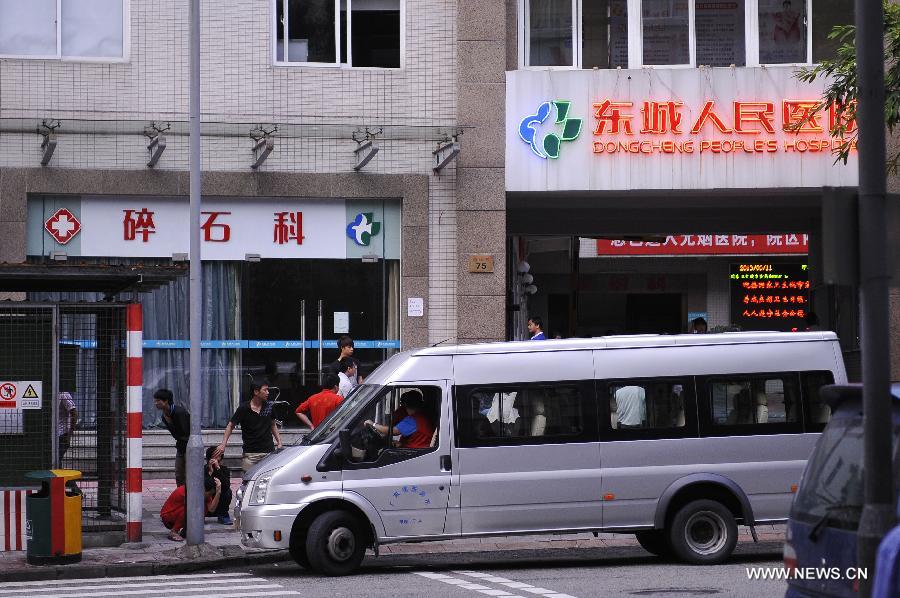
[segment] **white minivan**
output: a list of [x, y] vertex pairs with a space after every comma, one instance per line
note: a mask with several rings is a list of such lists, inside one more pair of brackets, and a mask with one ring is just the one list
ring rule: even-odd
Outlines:
[[[359, 567], [367, 547], [377, 551], [380, 544], [479, 536], [602, 531], [635, 533], [642, 546], [656, 554], [670, 554], [690, 563], [718, 563], [729, 557], [737, 541], [737, 524], [750, 526], [785, 521], [803, 466], [831, 413], [817, 392], [822, 385], [847, 382], [837, 336], [830, 332], [618, 336], [587, 339], [495, 343], [428, 348], [400, 353], [387, 360], [300, 444], [268, 457], [244, 475], [237, 508], [245, 546], [288, 549], [300, 565], [327, 575], [349, 574]], [[411, 444], [405, 407], [414, 395], [418, 441]]]

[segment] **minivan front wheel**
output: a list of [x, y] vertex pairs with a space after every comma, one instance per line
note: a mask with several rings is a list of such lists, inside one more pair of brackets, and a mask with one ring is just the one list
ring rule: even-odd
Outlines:
[[325, 575], [336, 576], [347, 575], [357, 570], [363, 559], [365, 552], [365, 545], [362, 527], [356, 517], [344, 511], [328, 511], [318, 516], [310, 525], [306, 538], [306, 556], [312, 569]]
[[681, 560], [693, 564], [718, 564], [727, 559], [735, 548], [737, 540], [737, 524], [730, 510], [715, 500], [697, 500], [689, 503], [677, 511], [672, 520], [672, 524], [669, 530], [671, 547], [674, 552]]

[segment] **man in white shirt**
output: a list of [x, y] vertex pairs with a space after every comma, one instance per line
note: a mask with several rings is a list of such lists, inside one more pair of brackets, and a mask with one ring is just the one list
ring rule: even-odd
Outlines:
[[342, 397], [346, 398], [355, 387], [357, 379], [357, 367], [356, 362], [353, 358], [348, 356], [340, 360], [339, 365], [339, 385], [338, 394]]
[[624, 386], [615, 391], [615, 399], [617, 407], [617, 427], [620, 429], [638, 429], [642, 428], [647, 418], [646, 413], [646, 397], [644, 388], [639, 386]]

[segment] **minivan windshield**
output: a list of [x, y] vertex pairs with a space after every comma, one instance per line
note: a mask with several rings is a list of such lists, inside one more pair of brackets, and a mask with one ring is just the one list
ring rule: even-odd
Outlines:
[[[858, 527], [864, 501], [863, 458], [864, 435], [862, 416], [855, 415], [848, 417], [838, 417], [833, 419], [822, 434], [802, 480], [792, 511], [791, 517], [809, 523], [816, 523], [827, 517], [826, 526], [855, 531]], [[894, 424], [895, 444], [900, 433], [900, 425]], [[899, 462], [895, 459], [894, 468], [896, 483]]]
[[359, 407], [368, 403], [383, 387], [379, 385], [371, 385], [363, 384], [354, 389], [329, 416], [318, 425], [301, 443], [306, 444], [315, 444], [321, 442], [342, 426], [349, 424], [349, 418], [357, 411]]

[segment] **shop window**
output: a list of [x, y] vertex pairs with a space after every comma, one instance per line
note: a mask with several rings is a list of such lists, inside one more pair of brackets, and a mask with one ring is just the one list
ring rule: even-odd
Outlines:
[[340, 65], [359, 67], [400, 68], [401, 59], [401, 0], [274, 0], [276, 28], [275, 59], [277, 63]]
[[840, 44], [838, 40], [827, 38], [835, 26], [853, 24], [854, 20], [854, 0], [829, 0], [825, 2], [815, 2], [813, 8], [812, 35], [812, 61], [817, 64], [823, 60], [836, 58], [837, 50]]
[[807, 0], [758, 0], [759, 46], [759, 60], [761, 64], [807, 63]]
[[627, 0], [599, 0], [597, 1], [584, 3], [582, 9], [582, 60], [584, 68], [627, 68], [628, 64]]
[[643, 0], [642, 7], [643, 65], [683, 65], [690, 64], [690, 25], [689, 4], [683, 0]]
[[520, 0], [522, 42], [521, 63], [523, 67], [638, 68], [645, 66], [705, 66], [720, 67], [768, 64], [805, 64], [834, 56], [838, 44], [827, 36], [835, 25], [852, 23], [853, 13], [851, 0], [827, 2], [804, 0], [731, 0], [724, 2], [713, 0]]
[[745, 0], [730, 0], [726, 2], [711, 0], [694, 0], [695, 14], [696, 64], [716, 67], [745, 66]]
[[0, 0], [0, 55], [44, 59], [60, 58], [98, 60], [114, 60], [125, 58], [127, 29], [126, 24], [127, 0], [30, 0], [26, 2], [19, 0]]
[[570, 0], [530, 0], [528, 14], [529, 47], [530, 65], [535, 66], [573, 66], [573, 15], [574, 3]]

